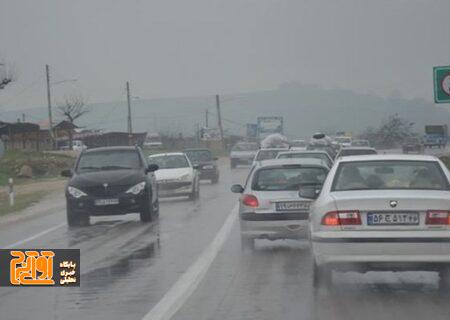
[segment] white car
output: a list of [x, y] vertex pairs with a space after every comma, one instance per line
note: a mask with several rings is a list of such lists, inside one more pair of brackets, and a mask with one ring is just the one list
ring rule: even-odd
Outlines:
[[73, 140], [72, 145], [72, 149], [75, 151], [80, 152], [87, 149], [87, 146], [82, 142], [84, 141], [78, 140]]
[[235, 168], [238, 164], [251, 164], [255, 156], [259, 149], [258, 143], [246, 142], [239, 142], [231, 149], [230, 156], [230, 164], [231, 168]]
[[338, 136], [333, 139], [342, 147], [351, 147], [352, 143], [352, 139], [349, 137], [342, 136]]
[[170, 197], [187, 196], [192, 200], [198, 199], [200, 190], [199, 181], [198, 167], [192, 164], [188, 158], [184, 153], [165, 153], [163, 154], [157, 154], [149, 156], [149, 162], [152, 164], [157, 164], [159, 168], [155, 173], [158, 189], [158, 193], [159, 197]]
[[319, 287], [331, 284], [333, 270], [401, 270], [406, 269], [435, 270], [440, 272], [442, 284], [449, 282], [450, 254], [450, 173], [442, 162], [434, 156], [412, 155], [369, 155], [339, 158], [325, 181], [318, 197], [316, 188], [301, 187], [299, 192], [302, 197], [312, 199], [317, 198], [310, 208], [310, 232], [314, 261], [314, 285]]
[[253, 165], [256, 165], [258, 162], [266, 160], [276, 159], [279, 153], [289, 151], [289, 149], [287, 148], [266, 148], [264, 149], [260, 149], [256, 154], [253, 161]]
[[308, 233], [309, 199], [299, 197], [298, 191], [300, 185], [312, 185], [320, 188], [327, 175], [329, 169], [320, 159], [285, 159], [281, 160], [269, 160], [258, 162], [250, 172], [245, 186], [237, 185], [232, 185], [232, 192], [242, 194], [239, 201], [239, 209], [242, 248], [254, 248], [254, 239], [261, 238], [269, 239], [306, 238]]
[[290, 144], [290, 148], [289, 149], [293, 151], [303, 151], [307, 149], [307, 144], [305, 140], [301, 139], [294, 139], [296, 140], [292, 140]]

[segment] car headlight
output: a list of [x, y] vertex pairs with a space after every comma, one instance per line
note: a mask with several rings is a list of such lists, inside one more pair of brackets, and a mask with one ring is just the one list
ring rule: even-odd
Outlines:
[[69, 186], [67, 189], [68, 193], [73, 197], [78, 199], [79, 198], [84, 197], [82, 196], [87, 196], [87, 194], [80, 190], [74, 187]]
[[182, 181], [188, 181], [192, 180], [192, 178], [191, 174], [187, 173], [189, 174], [185, 174], [178, 178], [177, 180]]
[[141, 191], [145, 189], [146, 183], [145, 181], [142, 182], [137, 184], [132, 187], [126, 191], [126, 193], [130, 193], [136, 195], [140, 193]]

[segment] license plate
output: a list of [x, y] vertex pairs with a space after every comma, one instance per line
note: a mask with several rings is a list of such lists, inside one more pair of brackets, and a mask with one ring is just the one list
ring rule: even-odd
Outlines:
[[116, 205], [119, 204], [119, 199], [97, 199], [99, 200], [95, 200], [95, 205], [98, 206]]
[[419, 225], [419, 213], [367, 213], [367, 224], [370, 225]]
[[311, 203], [303, 201], [302, 202], [298, 201], [296, 202], [277, 202], [276, 205], [276, 210], [279, 211], [291, 211], [308, 210]]

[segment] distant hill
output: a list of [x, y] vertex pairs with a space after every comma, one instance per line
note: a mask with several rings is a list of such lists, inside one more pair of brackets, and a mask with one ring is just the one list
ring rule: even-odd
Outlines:
[[[414, 130], [422, 134], [424, 124], [450, 124], [450, 113], [445, 106], [436, 107], [433, 103], [420, 99], [384, 98], [372, 95], [356, 93], [348, 90], [334, 89], [325, 89], [315, 86], [292, 84], [285, 84], [275, 90], [245, 93], [221, 96], [223, 121], [226, 132], [236, 134], [245, 134], [245, 123], [256, 123], [257, 116], [268, 116], [275, 115], [284, 117], [286, 134], [293, 137], [305, 137], [316, 131], [325, 131], [329, 133], [340, 131], [359, 133], [369, 126], [376, 127], [389, 116], [396, 113], [414, 123]], [[214, 97], [198, 97], [176, 98], [143, 100], [132, 100], [133, 131], [143, 131], [176, 134], [180, 132], [186, 135], [191, 135], [195, 132], [197, 124], [201, 126], [205, 124], [205, 110], [209, 108], [209, 121], [211, 127], [217, 123]], [[126, 103], [121, 101], [106, 103], [96, 103], [91, 105], [92, 112], [79, 120], [78, 124], [90, 128], [101, 128], [107, 130], [126, 130]], [[2, 112], [0, 120], [13, 121], [25, 113], [30, 122], [45, 119], [47, 111], [44, 107], [29, 110]], [[53, 112], [57, 117], [57, 109]]]

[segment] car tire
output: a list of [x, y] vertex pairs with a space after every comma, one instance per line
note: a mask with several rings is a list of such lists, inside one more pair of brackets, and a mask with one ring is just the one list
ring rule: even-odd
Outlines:
[[319, 289], [323, 288], [327, 289], [331, 286], [332, 282], [332, 270], [328, 267], [324, 265], [320, 266], [319, 266], [315, 263], [314, 262], [313, 269], [313, 284], [314, 288]]
[[89, 225], [90, 221], [90, 216], [87, 214], [77, 214], [69, 207], [67, 207], [66, 211], [67, 219], [67, 223], [69, 227], [74, 227], [85, 226]]
[[241, 247], [243, 251], [253, 251], [255, 248], [255, 239], [249, 237], [245, 237], [241, 235]]
[[189, 200], [195, 201], [196, 200], [199, 198], [199, 193], [200, 193], [199, 189], [199, 185], [198, 183], [196, 188], [194, 185], [194, 188], [189, 196]]
[[141, 222], [145, 223], [150, 222], [153, 220], [153, 214], [154, 216], [153, 208], [153, 204], [150, 200], [150, 203], [141, 208], [140, 214], [140, 218]]

